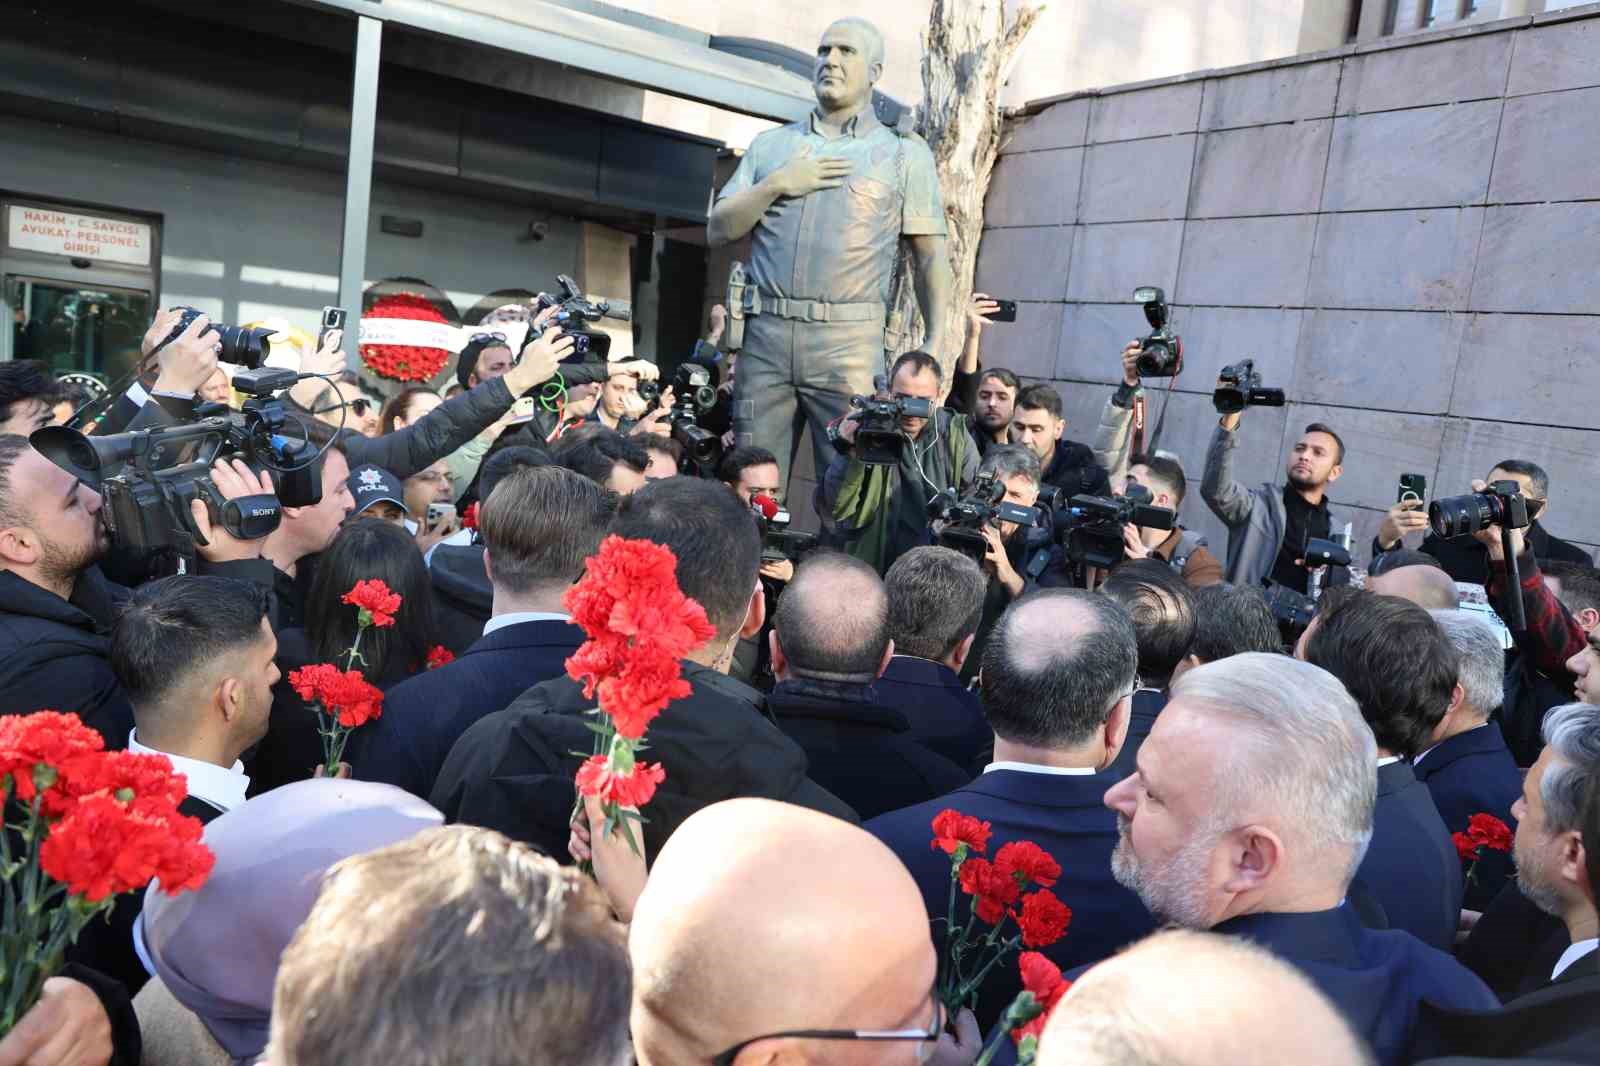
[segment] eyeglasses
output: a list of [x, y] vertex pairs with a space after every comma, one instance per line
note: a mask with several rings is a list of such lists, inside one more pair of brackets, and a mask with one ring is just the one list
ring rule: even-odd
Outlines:
[[712, 1060], [713, 1066], [731, 1066], [741, 1051], [754, 1044], [765, 1040], [786, 1039], [889, 1041], [919, 1041], [916, 1051], [918, 1063], [925, 1063], [930, 1060], [937, 1046], [943, 1021], [943, 1013], [935, 987], [929, 999], [934, 1012], [931, 1027], [927, 1030], [914, 1029], [904, 1030], [837, 1030], [827, 1029], [786, 1031], [767, 1034], [746, 1040], [719, 1054]]
[[332, 413], [348, 406], [357, 417], [363, 417], [377, 405], [373, 401], [363, 397], [312, 410], [312, 414], [316, 415]]
[[506, 333], [496, 332], [490, 332], [486, 333], [478, 333], [471, 336], [470, 341], [474, 343], [481, 342], [498, 342], [502, 344], [506, 343], [508, 339]]

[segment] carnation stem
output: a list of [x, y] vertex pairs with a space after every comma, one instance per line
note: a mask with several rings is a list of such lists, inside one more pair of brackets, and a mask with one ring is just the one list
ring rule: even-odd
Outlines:
[[1020, 944], [1021, 938], [1020, 934], [1003, 944], [1000, 948], [971, 981], [961, 989], [961, 994], [963, 999], [968, 995], [975, 993], [987, 976], [1006, 955]]

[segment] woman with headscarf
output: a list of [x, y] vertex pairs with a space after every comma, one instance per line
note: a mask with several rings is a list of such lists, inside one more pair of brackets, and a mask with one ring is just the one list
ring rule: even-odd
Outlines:
[[216, 866], [202, 889], [174, 897], [149, 890], [135, 935], [136, 946], [154, 976], [133, 1002], [143, 1032], [143, 1066], [244, 1066], [258, 1061], [267, 1048], [274, 983], [280, 955], [313, 907], [326, 871], [341, 860], [395, 843], [442, 822], [441, 814], [425, 802], [391, 786], [339, 779], [314, 779], [288, 785], [254, 798], [209, 823], [203, 840], [216, 856]]

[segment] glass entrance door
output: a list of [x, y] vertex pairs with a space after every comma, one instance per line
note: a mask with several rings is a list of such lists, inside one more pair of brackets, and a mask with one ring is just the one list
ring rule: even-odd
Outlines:
[[146, 290], [91, 285], [24, 275], [6, 275], [4, 304], [13, 310], [11, 358], [42, 360], [56, 372], [81, 371], [92, 373], [107, 381], [117, 379], [133, 366], [138, 357], [141, 339], [152, 318], [150, 291]]

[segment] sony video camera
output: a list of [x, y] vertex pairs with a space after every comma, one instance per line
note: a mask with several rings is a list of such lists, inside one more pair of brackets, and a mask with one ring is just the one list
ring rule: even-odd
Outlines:
[[1490, 483], [1484, 492], [1433, 500], [1429, 506], [1429, 522], [1433, 532], [1443, 539], [1467, 536], [1496, 525], [1506, 529], [1520, 529], [1531, 525], [1526, 502], [1518, 482], [1507, 480]]
[[[104, 513], [114, 544], [140, 553], [170, 548], [186, 559], [193, 559], [196, 546], [207, 544], [189, 511], [192, 500], [203, 500], [213, 525], [244, 541], [262, 538], [278, 527], [281, 506], [312, 506], [321, 499], [320, 466], [321, 451], [309, 442], [303, 425], [286, 411], [275, 393], [299, 380], [295, 371], [265, 367], [234, 375], [233, 388], [249, 397], [239, 412], [204, 416], [188, 424], [91, 437], [65, 427], [47, 427], [30, 435], [30, 444], [44, 456], [102, 494]], [[278, 492], [225, 500], [210, 478], [213, 462], [236, 457], [273, 475]], [[299, 440], [283, 434], [291, 420], [301, 427]]]
[[[275, 334], [273, 330], [262, 328], [249, 328], [225, 325], [213, 322], [207, 327], [206, 334], [215, 334], [222, 347], [217, 356], [219, 360], [252, 369], [260, 368], [269, 350], [268, 339]], [[178, 323], [156, 346], [157, 351], [177, 339], [203, 313], [197, 309], [184, 306]]]
[[1134, 291], [1133, 300], [1142, 304], [1144, 312], [1153, 332], [1141, 340], [1141, 350], [1136, 363], [1141, 376], [1155, 378], [1178, 376], [1182, 368], [1182, 340], [1169, 326], [1170, 312], [1162, 288], [1151, 286], [1141, 286]]
[[853, 455], [864, 465], [894, 466], [899, 463], [906, 438], [899, 425], [902, 418], [933, 418], [933, 404], [929, 399], [908, 397], [884, 399], [876, 397], [851, 396], [850, 406], [857, 414], [858, 427], [855, 435]]
[[1213, 401], [1216, 411], [1223, 415], [1241, 412], [1248, 406], [1285, 406], [1285, 395], [1282, 389], [1261, 387], [1261, 375], [1255, 370], [1253, 360], [1247, 359], [1236, 364], [1225, 366], [1219, 374], [1220, 385], [1214, 390]]
[[955, 490], [948, 488], [928, 501], [927, 513], [930, 521], [942, 522], [944, 526], [934, 535], [935, 544], [957, 550], [981, 563], [987, 555], [988, 545], [982, 530], [987, 526], [998, 527], [1003, 521], [1026, 527], [1036, 526], [1039, 518], [1037, 509], [1004, 501], [1005, 486], [992, 472], [978, 475], [967, 496], [959, 496]]
[[597, 322], [607, 317], [625, 321], [631, 318], [629, 311], [613, 308], [606, 300], [592, 301], [585, 297], [571, 277], [563, 274], [557, 277], [560, 295], [540, 293], [537, 299], [538, 309], [557, 307], [558, 311], [548, 324], [560, 327], [566, 336], [574, 338], [574, 348], [562, 362], [581, 363], [591, 359], [604, 360], [609, 356], [611, 337], [602, 331], [585, 329], [585, 323]]
[[1071, 498], [1067, 507], [1057, 514], [1055, 533], [1070, 562], [1109, 569], [1125, 558], [1124, 527], [1128, 525], [1166, 530], [1174, 528], [1176, 514], [1172, 509], [1153, 506], [1151, 491], [1143, 485], [1129, 484], [1124, 496], [1102, 497], [1078, 495]]
[[791, 529], [791, 515], [772, 497], [758, 492], [750, 498], [750, 506], [762, 538], [761, 562], [797, 561], [803, 553], [815, 547], [818, 539], [815, 534]]
[[[678, 366], [671, 384], [674, 400], [670, 421], [670, 434], [684, 449], [686, 457], [703, 473], [708, 472], [720, 461], [722, 450], [721, 439], [716, 435], [700, 426], [699, 420], [716, 406], [717, 396], [710, 370], [701, 363], [685, 362]], [[638, 395], [651, 407], [661, 399], [662, 387], [659, 381], [640, 381], [637, 387]]]

